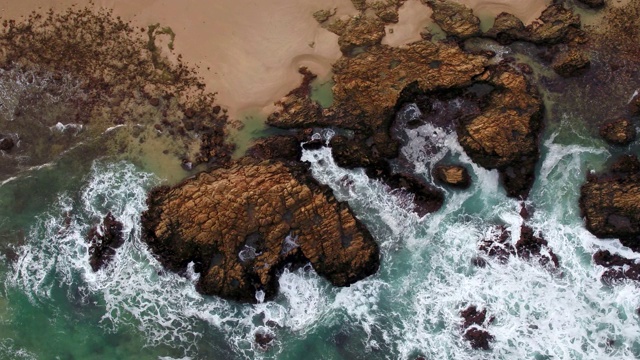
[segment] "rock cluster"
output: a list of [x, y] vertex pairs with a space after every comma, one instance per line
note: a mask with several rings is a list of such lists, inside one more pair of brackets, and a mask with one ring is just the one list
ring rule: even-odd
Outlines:
[[300, 165], [244, 158], [228, 166], [199, 174], [172, 188], [161, 187], [152, 191], [148, 199], [149, 209], [143, 215], [144, 239], [165, 266], [174, 271], [183, 271], [191, 261], [195, 264], [194, 269], [201, 274], [196, 288], [202, 293], [247, 302], [256, 302], [256, 292], [262, 291], [266, 300], [276, 296], [278, 286], [277, 277], [283, 267], [311, 263], [316, 272], [337, 286], [346, 286], [376, 272], [379, 264], [379, 252], [377, 244], [346, 204], [336, 201], [329, 189], [318, 185]]
[[615, 120], [609, 121], [603, 124], [599, 129], [600, 135], [603, 138], [609, 143], [615, 145], [627, 145], [636, 139], [636, 130], [631, 121], [625, 118], [621, 118]]
[[526, 198], [534, 180], [534, 170], [539, 156], [538, 141], [542, 126], [543, 103], [536, 90], [527, 80], [524, 75], [507, 66], [499, 66], [490, 69], [477, 79], [496, 88], [489, 93], [487, 103], [483, 105], [481, 115], [461, 120], [458, 129], [459, 142], [474, 162], [488, 169], [497, 169], [509, 196]]
[[98, 271], [109, 263], [116, 254], [116, 249], [120, 247], [124, 242], [124, 237], [122, 231], [124, 225], [120, 222], [109, 212], [105, 217], [100, 225], [95, 226], [90, 229], [87, 235], [87, 239], [89, 242], [89, 248], [90, 264], [94, 272]]
[[640, 281], [640, 262], [623, 257], [617, 254], [613, 254], [606, 250], [598, 250], [593, 256], [594, 263], [608, 268], [602, 275], [602, 280], [606, 283], [611, 284], [626, 279]]
[[434, 22], [447, 34], [463, 39], [479, 35], [481, 33], [479, 17], [475, 16], [470, 8], [462, 4], [453, 1], [445, 0], [422, 0], [433, 10], [431, 17]]
[[494, 338], [485, 328], [494, 321], [494, 317], [487, 318], [487, 310], [483, 308], [480, 312], [476, 306], [472, 305], [461, 311], [460, 315], [463, 319], [462, 328], [464, 332], [463, 337], [470, 343], [472, 348], [477, 349], [490, 350], [490, 343]]
[[619, 238], [622, 244], [637, 251], [640, 250], [640, 162], [635, 155], [623, 155], [607, 171], [599, 174], [589, 174], [586, 182], [581, 188], [581, 193], [579, 201], [581, 212], [585, 219], [587, 229], [596, 236], [602, 238]]
[[[511, 256], [517, 256], [527, 260], [531, 260], [536, 259], [540, 265], [551, 268], [558, 268], [559, 264], [558, 258], [548, 246], [548, 242], [544, 238], [535, 235], [533, 229], [526, 225], [522, 225], [520, 231], [520, 237], [513, 245], [513, 240], [510, 241], [511, 233], [503, 226], [497, 226], [491, 236], [481, 240], [479, 246], [479, 250], [485, 253], [489, 256], [494, 257], [505, 264]], [[478, 265], [483, 265], [482, 260], [476, 260]]]

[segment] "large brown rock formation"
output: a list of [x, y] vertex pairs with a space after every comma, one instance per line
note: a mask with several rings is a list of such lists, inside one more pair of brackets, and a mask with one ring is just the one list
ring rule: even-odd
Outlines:
[[431, 17], [436, 24], [447, 34], [461, 38], [467, 38], [481, 34], [480, 25], [480, 21], [478, 17], [474, 15], [472, 10], [468, 7], [462, 4], [453, 1], [445, 0], [426, 0], [425, 3], [433, 10]]
[[275, 161], [260, 161], [245, 158], [229, 166], [200, 174], [173, 188], [161, 187], [152, 191], [148, 199], [149, 210], [143, 214], [144, 239], [165, 266], [174, 271], [184, 270], [190, 262], [194, 262], [196, 271], [201, 274], [197, 287], [201, 293], [248, 302], [256, 302], [256, 291], [262, 290], [267, 300], [277, 293], [277, 276], [284, 266], [310, 262], [316, 271], [337, 286], [346, 286], [376, 272], [379, 264], [378, 246], [347, 205], [336, 201], [328, 188], [316, 184], [303, 166]]

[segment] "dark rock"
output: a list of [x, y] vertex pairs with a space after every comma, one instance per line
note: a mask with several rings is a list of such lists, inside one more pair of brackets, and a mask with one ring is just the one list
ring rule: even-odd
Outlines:
[[444, 184], [463, 189], [467, 189], [471, 184], [471, 178], [467, 170], [464, 166], [458, 165], [437, 165], [434, 169], [434, 176], [436, 180]]
[[590, 61], [589, 57], [585, 52], [571, 46], [568, 50], [557, 53], [551, 64], [552, 67], [556, 73], [563, 77], [567, 77], [576, 76], [584, 73], [590, 67]]
[[488, 331], [483, 328], [493, 322], [493, 317], [488, 319], [486, 316], [487, 311], [484, 308], [481, 312], [477, 310], [476, 306], [471, 305], [462, 311], [460, 314], [464, 321], [462, 326], [465, 340], [469, 341], [473, 349], [478, 349], [489, 350], [490, 348], [489, 344], [494, 338]]
[[628, 279], [636, 281], [640, 281], [640, 262], [625, 258], [617, 254], [613, 254], [606, 250], [598, 250], [593, 256], [594, 263], [601, 266], [609, 268], [602, 274], [602, 279], [605, 283], [612, 284], [625, 279]]
[[640, 95], [636, 94], [632, 98], [628, 106], [630, 111], [632, 115], [640, 115]]
[[605, 3], [605, 0], [578, 0], [578, 2], [579, 2], [588, 6], [588, 7], [593, 8], [595, 9], [604, 7]]
[[592, 174], [587, 177], [587, 181], [581, 188], [581, 193], [579, 201], [582, 215], [585, 219], [587, 229], [599, 238], [618, 238], [622, 244], [636, 250], [640, 250], [640, 176], [638, 159], [634, 156], [629, 155], [620, 158], [610, 167], [609, 171], [598, 174]]
[[310, 262], [317, 273], [326, 278], [335, 286], [347, 286], [377, 271], [379, 264], [379, 247], [366, 229], [352, 213], [347, 204], [338, 202], [327, 187], [318, 185], [303, 165], [273, 161], [258, 161], [248, 157], [223, 167], [201, 173], [172, 188], [162, 187], [153, 190], [147, 199], [148, 209], [142, 216], [143, 238], [165, 267], [175, 271], [184, 271], [190, 262], [195, 262], [194, 270], [201, 275], [196, 287], [199, 292], [245, 302], [256, 302], [256, 291], [263, 291], [266, 299], [272, 299], [278, 291], [278, 275], [285, 266], [297, 266]]
[[12, 138], [8, 137], [3, 137], [1, 134], [0, 136], [0, 150], [5, 151], [10, 151], [15, 145], [15, 144]]
[[474, 15], [472, 10], [468, 7], [462, 4], [453, 1], [445, 0], [426, 0], [426, 4], [433, 10], [431, 17], [436, 24], [447, 34], [463, 39], [475, 36], [481, 34], [480, 25], [480, 21], [478, 17]]
[[255, 140], [253, 145], [248, 149], [246, 155], [254, 158], [260, 160], [277, 159], [281, 159], [293, 161], [297, 161], [301, 158], [300, 141], [296, 136], [282, 135], [278, 135], [265, 138]]
[[520, 230], [521, 234], [517, 242], [513, 245], [513, 240], [509, 241], [511, 234], [504, 226], [496, 226], [492, 236], [488, 238], [482, 239], [479, 245], [479, 250], [485, 253], [489, 256], [494, 257], [505, 264], [511, 256], [517, 256], [527, 260], [531, 260], [536, 259], [540, 265], [553, 269], [558, 268], [559, 264], [558, 258], [548, 246], [548, 242], [543, 238], [535, 235], [533, 229], [526, 225], [522, 225]]
[[105, 217], [101, 225], [92, 227], [87, 234], [87, 239], [89, 243], [89, 248], [90, 264], [94, 272], [97, 271], [109, 263], [115, 255], [116, 251], [124, 242], [124, 237], [122, 231], [124, 225], [120, 222], [109, 212]]
[[159, 106], [160, 102], [159, 98], [155, 97], [149, 99], [149, 104], [155, 107]]
[[625, 118], [621, 118], [615, 120], [609, 121], [602, 125], [599, 130], [601, 137], [605, 139], [609, 143], [615, 145], [627, 145], [636, 139], [636, 131], [635, 127], [631, 121]]
[[255, 332], [254, 339], [257, 346], [264, 350], [265, 350], [270, 347], [273, 343], [275, 339], [275, 335], [271, 332], [262, 330], [263, 331], [259, 330]]
[[384, 170], [375, 172], [371, 171], [367, 172], [370, 177], [381, 180], [390, 187], [393, 192], [401, 191], [408, 195], [413, 194], [414, 211], [420, 218], [429, 213], [435, 212], [441, 208], [444, 202], [444, 194], [438, 189], [429, 184], [423, 179], [414, 175], [406, 173], [401, 173], [389, 174], [388, 168]]

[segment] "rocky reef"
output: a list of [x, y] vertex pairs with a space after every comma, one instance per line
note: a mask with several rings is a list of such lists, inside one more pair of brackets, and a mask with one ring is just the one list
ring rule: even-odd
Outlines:
[[472, 10], [466, 6], [456, 2], [445, 0], [426, 0], [425, 3], [433, 10], [431, 18], [446, 34], [462, 39], [476, 36], [481, 34], [480, 21], [478, 17], [474, 15]]
[[[512, 235], [504, 226], [497, 226], [492, 230], [488, 236], [481, 240], [479, 246], [479, 250], [491, 257], [493, 257], [504, 263], [508, 261], [510, 257], [517, 256], [526, 260], [536, 260], [541, 265], [553, 269], [558, 268], [559, 264], [558, 258], [548, 246], [548, 242], [540, 236], [535, 234], [534, 230], [527, 225], [522, 225], [520, 229], [520, 236], [517, 240], [511, 239]], [[481, 266], [484, 262], [476, 258], [476, 264]]]
[[622, 244], [636, 251], [640, 251], [640, 162], [635, 155], [624, 155], [617, 159], [605, 173], [591, 174], [587, 177], [587, 182], [581, 187], [579, 204], [582, 214], [585, 219], [586, 226], [589, 231], [600, 238], [618, 238]]
[[120, 247], [124, 243], [123, 228], [123, 224], [120, 222], [109, 212], [105, 217], [100, 225], [96, 225], [90, 229], [87, 235], [87, 239], [89, 242], [89, 250], [90, 264], [94, 272], [98, 271], [109, 263], [116, 254], [116, 249]]
[[438, 164], [434, 169], [434, 178], [442, 184], [446, 184], [452, 187], [463, 189], [469, 188], [471, 184], [471, 178], [467, 170], [464, 166], [460, 165], [448, 165]]
[[490, 342], [495, 338], [485, 328], [494, 321], [494, 317], [487, 317], [487, 309], [480, 310], [472, 304], [460, 312], [460, 316], [463, 318], [463, 322], [462, 326], [464, 339], [468, 341], [473, 349], [477, 349], [490, 350]]
[[379, 262], [378, 246], [366, 229], [351, 211], [348, 205], [337, 201], [328, 188], [316, 184], [304, 167], [297, 164], [271, 160], [261, 161], [249, 158], [244, 158], [226, 167], [201, 173], [172, 188], [164, 187], [157, 188], [150, 193], [148, 200], [149, 209], [143, 214], [144, 239], [165, 266], [173, 271], [184, 271], [192, 261], [195, 271], [201, 274], [197, 286], [200, 293], [248, 302], [273, 298], [278, 292], [277, 276], [285, 266], [298, 266], [310, 262], [316, 272], [337, 286], [347, 286], [377, 271]]

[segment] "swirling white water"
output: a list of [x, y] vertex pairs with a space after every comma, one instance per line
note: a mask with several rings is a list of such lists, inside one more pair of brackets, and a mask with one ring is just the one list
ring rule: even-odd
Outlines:
[[[560, 260], [559, 272], [551, 272], [536, 263], [513, 257], [506, 265], [488, 258], [486, 268], [472, 266], [472, 259], [478, 255], [477, 243], [493, 224], [504, 224], [517, 233], [521, 223], [519, 202], [507, 198], [498, 183], [497, 173], [473, 165], [456, 142], [455, 133], [425, 125], [407, 132], [409, 142], [403, 149], [404, 156], [415, 163], [416, 171], [426, 175], [438, 159], [455, 159], [466, 164], [473, 174], [473, 186], [467, 191], [446, 190], [446, 204], [439, 212], [420, 218], [410, 211], [410, 199], [389, 192], [383, 184], [368, 179], [362, 170], [345, 170], [335, 165], [329, 148], [304, 152], [303, 160], [308, 161], [317, 180], [331, 186], [339, 200], [348, 201], [382, 246], [382, 263], [379, 273], [347, 288], [333, 288], [308, 267], [280, 276], [280, 294], [274, 302], [243, 305], [197, 294], [192, 286], [197, 274], [184, 277], [165, 272], [141, 242], [139, 216], [145, 208], [146, 191], [159, 180], [127, 163], [95, 162], [79, 193], [60, 194], [58, 203], [35, 223], [6, 274], [6, 291], [26, 294], [33, 307], [58, 307], [62, 316], [66, 310], [61, 301], [76, 304], [73, 311], [99, 312], [99, 323], [90, 325], [98, 334], [129, 331], [142, 335], [156, 358], [167, 348], [178, 348], [177, 354], [191, 358], [366, 359], [412, 359], [421, 354], [429, 359], [630, 359], [640, 357], [640, 291], [634, 282], [608, 287], [598, 279], [604, 269], [593, 264], [590, 257], [599, 247], [640, 259], [615, 241], [597, 239], [584, 229], [577, 205], [578, 191], [588, 168], [597, 168], [611, 155], [597, 142], [586, 139], [578, 145], [566, 145], [556, 142], [557, 134], [550, 134], [543, 143], [537, 181], [528, 200], [535, 210], [529, 224], [545, 238]], [[108, 267], [94, 274], [89, 265], [85, 233], [109, 212], [123, 223], [127, 240]], [[473, 350], [462, 337], [460, 311], [470, 304], [485, 309], [496, 320], [486, 328], [494, 337], [490, 351]], [[275, 344], [264, 351], [253, 342], [255, 332], [270, 332], [276, 336]], [[29, 350], [13, 346], [10, 338], [0, 342], [0, 354], [28, 354]], [[425, 138], [434, 140], [437, 154], [422, 154]], [[56, 289], [65, 289], [65, 297], [56, 296]]]

